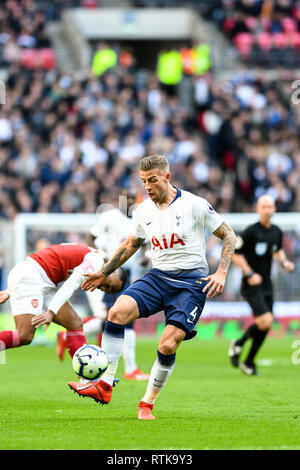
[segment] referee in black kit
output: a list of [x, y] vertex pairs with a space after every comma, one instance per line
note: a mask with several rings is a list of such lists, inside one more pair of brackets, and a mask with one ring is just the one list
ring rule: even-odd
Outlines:
[[[241, 269], [243, 274], [241, 292], [243, 296], [252, 309], [255, 321], [246, 331], [240, 339], [231, 341], [229, 351], [229, 355], [231, 362], [234, 367], [239, 367], [246, 375], [257, 375], [257, 370], [254, 361], [255, 356], [262, 345], [264, 340], [272, 326], [273, 316], [272, 310], [273, 306], [273, 290], [270, 276], [271, 272], [272, 258], [278, 261], [286, 271], [290, 272], [294, 270], [294, 263], [288, 261], [285, 253], [282, 247], [282, 231], [275, 225], [271, 224], [271, 218], [275, 211], [275, 204], [273, 198], [267, 195], [262, 195], [257, 202], [257, 212], [259, 216], [259, 221], [249, 226], [238, 238], [235, 253], [233, 257], [233, 262]], [[239, 359], [244, 343], [251, 338], [252, 344], [248, 355], [244, 363], [239, 364]]]

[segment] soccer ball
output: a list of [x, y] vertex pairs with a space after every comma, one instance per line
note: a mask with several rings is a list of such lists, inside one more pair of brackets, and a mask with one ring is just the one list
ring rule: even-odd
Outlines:
[[99, 378], [106, 370], [108, 366], [108, 358], [104, 350], [99, 347], [95, 345], [84, 345], [77, 350], [74, 355], [72, 360], [73, 368], [76, 374], [85, 379], [90, 380], [94, 380]]

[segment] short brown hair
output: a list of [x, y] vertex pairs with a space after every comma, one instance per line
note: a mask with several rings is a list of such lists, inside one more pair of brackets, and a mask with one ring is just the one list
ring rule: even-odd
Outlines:
[[155, 168], [162, 170], [169, 171], [169, 165], [168, 161], [166, 157], [162, 155], [154, 155], [152, 156], [148, 156], [141, 159], [140, 164], [140, 171], [148, 171]]

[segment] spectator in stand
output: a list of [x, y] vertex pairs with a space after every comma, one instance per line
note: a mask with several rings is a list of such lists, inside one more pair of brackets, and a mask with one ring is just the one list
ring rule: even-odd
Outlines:
[[118, 57], [116, 51], [106, 43], [99, 43], [95, 52], [93, 56], [92, 65], [92, 73], [96, 76], [100, 76], [110, 69], [115, 67], [117, 65]]

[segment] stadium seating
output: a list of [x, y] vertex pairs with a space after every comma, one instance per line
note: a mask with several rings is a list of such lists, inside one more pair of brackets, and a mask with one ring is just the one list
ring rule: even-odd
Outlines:
[[254, 39], [253, 35], [249, 33], [240, 33], [234, 38], [234, 42], [242, 58], [247, 58], [250, 54]]
[[[225, 2], [219, 2], [219, 12], [218, 17], [223, 16], [222, 22], [218, 22], [227, 36], [232, 39], [241, 59], [252, 65], [261, 64], [263, 59], [264, 67], [273, 67], [278, 60], [278, 65], [283, 65], [289, 68], [298, 65], [299, 59], [297, 56], [297, 50], [299, 46], [300, 16], [299, 7], [291, 1], [283, 6], [280, 2], [275, 1], [267, 7], [266, 2], [257, 2], [251, 5], [246, 2], [236, 2], [232, 3], [230, 9]], [[270, 50], [270, 54], [265, 54]], [[286, 53], [285, 57], [282, 52]]]
[[55, 62], [55, 58], [53, 50], [50, 48], [46, 48], [44, 49], [25, 49], [21, 50], [20, 60], [22, 65], [27, 68], [31, 69], [40, 67], [47, 70], [55, 68], [56, 63]]

